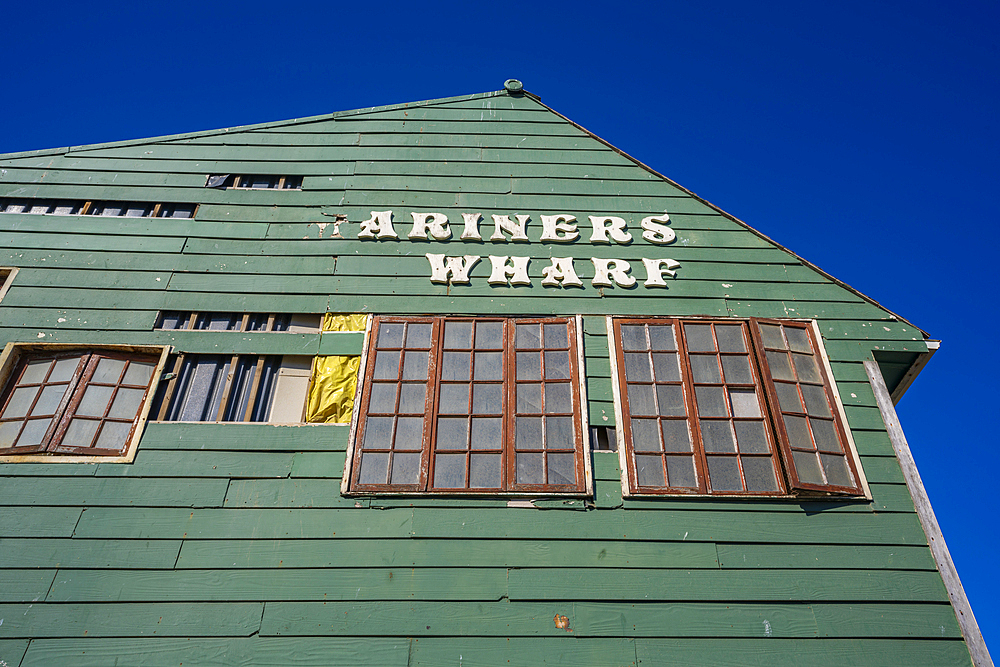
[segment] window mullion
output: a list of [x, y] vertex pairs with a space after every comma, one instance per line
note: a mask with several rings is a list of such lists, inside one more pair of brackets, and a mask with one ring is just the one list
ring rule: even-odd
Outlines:
[[425, 401], [425, 406], [429, 404], [430, 408], [427, 412], [422, 443], [419, 485], [424, 492], [432, 488], [433, 462], [439, 409], [439, 405], [441, 365], [440, 361], [442, 353], [444, 321], [444, 317], [434, 317], [432, 321], [431, 338], [428, 362], [429, 366], [428, 371], [427, 394]]
[[708, 494], [708, 473], [707, 458], [704, 447], [693, 376], [688, 348], [687, 337], [684, 322], [680, 320], [672, 320], [677, 333], [678, 350], [681, 363], [681, 383], [686, 397], [690, 406], [688, 417], [692, 438], [692, 445], [694, 449], [696, 470], [698, 475], [698, 492]]
[[[39, 451], [54, 451], [60, 443], [78, 404], [82, 398], [83, 392], [86, 388], [89, 377], [93, 375], [99, 356], [91, 353], [83, 356], [52, 419], [52, 423], [43, 441], [44, 449], [40, 448]], [[68, 408], [72, 406], [72, 411]]]

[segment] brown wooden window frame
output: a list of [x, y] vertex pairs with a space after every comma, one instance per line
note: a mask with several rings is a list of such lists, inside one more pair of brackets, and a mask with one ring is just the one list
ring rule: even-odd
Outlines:
[[[613, 365], [620, 456], [627, 495], [689, 495], [742, 497], [869, 496], [867, 485], [828, 364], [821, 337], [813, 321], [784, 319], [683, 317], [667, 318], [633, 317], [608, 317], [609, 342]], [[627, 378], [622, 325], [672, 325], [676, 350], [660, 349], [660, 353], [676, 354], [680, 372], [677, 380], [658, 380], [654, 369], [650, 380]], [[665, 414], [658, 407], [654, 416], [638, 413], [639, 420], [656, 418], [660, 451], [636, 449], [628, 386], [638, 384], [667, 384], [674, 384], [683, 388], [684, 409], [682, 415]], [[710, 330], [715, 351], [691, 349], [686, 327], [702, 325], [740, 326], [746, 351], [723, 351], [713, 326]], [[743, 463], [743, 458], [771, 459], [777, 487], [772, 490], [749, 489]], [[743, 489], [712, 489], [710, 460], [730, 457], [739, 461], [737, 471]], [[764, 421], [768, 452], [742, 450], [735, 424], [740, 421]], [[736, 436], [732, 451], [709, 447], [701, 424], [706, 421], [730, 421], [734, 426], [727, 432]], [[668, 460], [672, 457], [693, 457], [695, 483], [669, 487]], [[662, 459], [664, 485], [639, 484], [639, 459], [660, 455]], [[684, 421], [691, 450], [671, 449], [666, 445], [667, 431], [660, 431], [663, 420]], [[708, 390], [721, 386], [726, 412], [707, 416], [699, 412], [698, 389]], [[736, 414], [730, 392], [744, 393], [751, 388], [755, 391], [762, 417]], [[729, 382], [724, 356], [744, 356], [748, 358], [753, 381]], [[719, 360], [715, 367], [722, 370], [717, 381], [695, 380], [692, 359], [715, 355]], [[795, 334], [796, 344], [806, 348], [790, 349], [789, 334], [779, 335], [784, 348], [764, 344], [761, 325], [791, 329], [806, 335]], [[810, 420], [818, 421], [827, 438], [821, 447]], [[796, 424], [798, 440], [792, 443], [785, 422], [789, 418]], [[799, 473], [803, 465], [821, 478], [818, 483]], [[817, 409], [819, 390], [826, 402], [826, 409]], [[853, 484], [842, 484], [845, 467]], [[784, 404], [779, 403], [778, 385], [783, 385]], [[772, 353], [772, 362], [780, 365], [773, 372], [766, 353]], [[791, 371], [796, 362], [804, 362], [801, 370]], [[813, 357], [811, 365], [796, 357]], [[657, 350], [651, 346], [643, 353], [653, 355]], [[811, 448], [799, 443], [808, 436]], [[811, 455], [815, 460], [815, 469], [808, 463]], [[798, 397], [797, 407], [788, 407]], [[801, 379], [800, 372], [811, 377]], [[831, 445], [830, 434], [837, 440]]]
[[[582, 386], [582, 366], [579, 317], [428, 316], [424, 317], [376, 316], [372, 320], [364, 353], [342, 491], [351, 495], [407, 495], [582, 496], [592, 492], [585, 390]], [[429, 340], [424, 347], [408, 347], [409, 342], [401, 337], [398, 348], [380, 344], [380, 330], [385, 324], [429, 325]], [[499, 485], [473, 486], [473, 456], [499, 456]], [[462, 486], [436, 486], [439, 465], [464, 454]], [[478, 449], [475, 444], [476, 419], [500, 422], [499, 446]], [[387, 456], [386, 483], [361, 483], [365, 455]], [[400, 418], [423, 419], [418, 449], [414, 440], [405, 448], [397, 447], [397, 423]], [[462, 447], [448, 448], [439, 445], [440, 429], [449, 425], [444, 421], [468, 419]], [[502, 375], [497, 380], [495, 375], [476, 378], [476, 354], [501, 354]], [[518, 442], [516, 426], [519, 413], [524, 420], [524, 435], [537, 426], [545, 439], [558, 437], [564, 446], [525, 445], [527, 437]], [[567, 387], [572, 410], [546, 411], [547, 384]], [[517, 454], [523, 455], [525, 464], [542, 459], [542, 483], [518, 483]], [[388, 439], [371, 447], [364, 439], [372, 419], [393, 417]], [[450, 323], [471, 323], [469, 347], [446, 345], [445, 327]], [[467, 354], [471, 365], [466, 379], [445, 376], [446, 354]], [[392, 483], [393, 457], [419, 455], [419, 471], [415, 478], [409, 461], [404, 483]], [[475, 331], [483, 323], [502, 323], [502, 345], [480, 346]], [[408, 375], [404, 367], [408, 351], [418, 354], [427, 351], [427, 379], [417, 378], [423, 371]], [[420, 407], [402, 407], [404, 386], [426, 382], [426, 388]], [[460, 393], [462, 384], [468, 385], [466, 409], [442, 410], [441, 399], [448, 393]], [[525, 355], [522, 363], [527, 364], [529, 354], [536, 355], [542, 365], [536, 377], [517, 376], [518, 351]], [[392, 413], [370, 411], [374, 394], [386, 391], [393, 386]], [[538, 348], [516, 340], [518, 325], [540, 326]], [[536, 409], [528, 397], [518, 404], [518, 386], [538, 384], [541, 402]], [[482, 389], [480, 396], [501, 396], [501, 404], [491, 409], [477, 408], [477, 387], [499, 386], [499, 390]], [[564, 326], [567, 342], [545, 345], [546, 325]], [[396, 369], [376, 371], [380, 351], [399, 354]], [[569, 485], [552, 481], [568, 470], [566, 456], [571, 456], [575, 482]], [[569, 370], [547, 373], [546, 354], [552, 352], [556, 370], [565, 358]], [[566, 389], [552, 388], [553, 396], [560, 396], [560, 405], [565, 405]], [[566, 419], [572, 422], [571, 440], [566, 440]]]
[[[161, 346], [95, 345], [86, 346], [63, 344], [24, 343], [8, 343], [0, 356], [0, 416], [5, 411], [18, 387], [38, 387], [24, 418], [0, 419], [0, 424], [21, 423], [19, 435], [32, 420], [28, 419], [46, 387], [65, 386], [64, 393], [51, 414], [39, 415], [48, 419], [48, 425], [38, 444], [0, 449], [0, 462], [78, 462], [82, 461], [129, 462], [133, 459], [170, 347]], [[74, 420], [98, 421], [98, 426], [90, 435], [91, 447], [65, 445], [65, 440]], [[107, 424], [129, 424], [123, 443], [119, 448], [95, 448]], [[89, 389], [102, 387], [111, 390], [100, 413], [83, 414], [80, 407]], [[133, 416], [114, 415], [116, 398], [124, 391], [133, 391], [143, 390]], [[53, 360], [41, 381], [21, 382], [24, 371], [30, 363], [41, 360]], [[124, 361], [116, 380], [94, 379], [102, 360]], [[146, 386], [128, 380], [132, 361], [153, 365]], [[70, 376], [50, 381], [57, 362], [76, 360], [76, 364]]]

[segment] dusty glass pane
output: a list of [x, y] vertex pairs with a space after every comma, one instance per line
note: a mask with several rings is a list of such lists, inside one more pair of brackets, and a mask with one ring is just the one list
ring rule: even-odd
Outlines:
[[399, 371], [400, 351], [383, 351], [377, 351], [373, 376], [374, 379], [398, 379], [399, 375]]
[[471, 349], [472, 345], [472, 337], [473, 323], [469, 321], [449, 321], [445, 322], [444, 341], [444, 348], [449, 349]]
[[652, 378], [648, 353], [624, 353], [625, 367], [625, 373], [627, 381], [632, 382], [651, 382]]
[[800, 385], [800, 387], [808, 414], [812, 416], [831, 417], [829, 406], [824, 388], [818, 385]]
[[19, 420], [14, 422], [8, 422], [0, 423], [0, 449], [12, 447], [22, 424]]
[[434, 483], [434, 488], [465, 488], [466, 484], [465, 477], [466, 456], [462, 454], [456, 455], [449, 455], [435, 454], [435, 460]]
[[115, 449], [119, 450], [123, 448], [127, 441], [132, 425], [131, 423], [111, 422], [104, 422], [94, 447], [100, 449]]
[[766, 355], [772, 378], [778, 380], [785, 380], [794, 381], [795, 378], [792, 372], [788, 358], [788, 354], [784, 352], [767, 351]]
[[645, 455], [640, 455], [635, 457], [636, 465], [637, 481], [639, 486], [664, 487], [664, 478], [662, 457], [658, 455], [653, 456]]
[[746, 356], [723, 356], [721, 359], [726, 383], [732, 384], [753, 384], [754, 382], [749, 363], [749, 358]]
[[572, 449], [575, 447], [573, 417], [547, 417], [545, 420], [545, 447], [550, 450], [555, 449]]
[[653, 385], [639, 384], [628, 384], [628, 397], [630, 414], [635, 415], [655, 415], [656, 411], [654, 399]]
[[693, 458], [685, 456], [667, 456], [666, 460], [668, 479], [668, 485], [673, 488], [697, 488], [697, 478], [695, 472]]
[[752, 418], [761, 416], [760, 404], [755, 389], [729, 389], [730, 399], [734, 417], [743, 418]]
[[679, 385], [657, 385], [656, 390], [657, 398], [659, 406], [659, 414], [662, 416], [686, 416], [684, 401], [683, 387]]
[[386, 414], [395, 412], [396, 386], [394, 383], [372, 383], [371, 397], [368, 409], [368, 413], [377, 413]]
[[419, 480], [421, 455], [417, 453], [407, 454], [397, 453], [393, 455], [390, 482], [392, 484], [416, 484]]
[[720, 351], [733, 353], [746, 352], [746, 349], [742, 325], [728, 325], [716, 324], [716, 335]]
[[[395, 438], [393, 442], [393, 448], [399, 450], [414, 450], [422, 448], [423, 425], [424, 421], [424, 417], [399, 417], [397, 420]], [[387, 420], [391, 422], [391, 418], [383, 418]]]
[[725, 390], [721, 387], [695, 387], [699, 415], [705, 417], [724, 417], [729, 416], [725, 398]]
[[540, 328], [540, 324], [517, 324], [515, 335], [515, 347], [518, 349], [537, 349], [541, 347]]
[[435, 449], [467, 449], [468, 445], [468, 420], [465, 418], [442, 418], [438, 419], [435, 445]]
[[64, 446], [87, 447], [91, 446], [100, 424], [100, 420], [88, 420], [73, 418], [61, 444]]
[[649, 330], [650, 348], [655, 351], [676, 351], [676, 345], [672, 325], [649, 325], [648, 330]]
[[[39, 384], [44, 381], [47, 373], [53, 362], [48, 359], [42, 360], [34, 360], [27, 363], [18, 384]], [[78, 359], [66, 359], [55, 363], [68, 362], [72, 362], [74, 371], [79, 361]], [[55, 382], [60, 380], [50, 380], [50, 382]], [[68, 377], [61, 381], [65, 381], [70, 378]]]
[[661, 451], [660, 440], [658, 430], [658, 420], [654, 419], [631, 419], [632, 433], [632, 442], [633, 448], [637, 451]]
[[467, 352], [443, 352], [441, 358], [441, 377], [442, 381], [462, 380], [466, 381], [470, 379], [471, 367], [471, 354]]
[[393, 417], [369, 417], [366, 421], [365, 425], [364, 442], [363, 447], [367, 449], [389, 449], [392, 439]]
[[809, 449], [813, 449], [813, 443], [808, 430], [805, 417], [785, 415], [784, 421], [791, 446]]
[[473, 414], [497, 414], [502, 412], [503, 406], [503, 386], [500, 384], [475, 384], [473, 387]]
[[770, 453], [770, 448], [766, 436], [763, 422], [757, 421], [738, 421], [734, 423], [739, 451], [742, 453]]
[[426, 349], [430, 347], [430, 341], [432, 330], [432, 324], [428, 323], [408, 323], [406, 337], [406, 347], [410, 349]]
[[401, 385], [398, 413], [403, 414], [420, 414], [425, 412], [426, 385], [421, 383], [406, 383]]
[[532, 413], [536, 414], [541, 413], [541, 385], [537, 384], [518, 384], [516, 391], [517, 413]]
[[783, 412], [804, 412], [799, 394], [795, 384], [783, 383], [776, 382], [775, 387], [780, 407]]
[[48, 428], [51, 422], [51, 418], [44, 418], [42, 419], [36, 419], [27, 421], [23, 430], [17, 442], [17, 446], [37, 445], [41, 443]]
[[90, 381], [92, 383], [97, 383], [116, 384], [120, 378], [126, 362], [123, 360], [107, 358], [101, 358]]
[[573, 412], [572, 397], [572, 387], [570, 383], [545, 383], [545, 411], [547, 414], [560, 413], [568, 413]]
[[662, 420], [661, 426], [664, 442], [664, 449], [668, 452], [691, 452], [691, 441], [687, 421], [685, 420]]
[[541, 380], [541, 352], [516, 352], [516, 378], [521, 381], [530, 380]]
[[761, 493], [778, 491], [778, 487], [772, 462], [769, 457], [743, 457], [742, 462], [744, 475], [747, 487], [747, 491]]
[[484, 449], [495, 450], [501, 448], [502, 422], [501, 418], [472, 418], [471, 441], [471, 445], [473, 449]]
[[107, 417], [118, 419], [126, 419], [133, 420], [138, 414], [140, 405], [145, 394], [145, 390], [141, 389], [119, 388], [114, 400], [110, 411]]
[[711, 352], [716, 350], [715, 343], [712, 334], [710, 325], [703, 325], [685, 324], [684, 327], [689, 352]]
[[[51, 372], [48, 379], [48, 383], [65, 382], [70, 381], [74, 373], [78, 367], [81, 357], [73, 357], [71, 358], [66, 358], [56, 361], [55, 366]], [[155, 366], [156, 365], [150, 365], [150, 373]], [[148, 384], [148, 377], [147, 382], [142, 384]]]
[[677, 356], [676, 354], [660, 353], [652, 354], [654, 371], [656, 380], [661, 382], [672, 381], [680, 381], [680, 374]]
[[812, 484], [824, 484], [824, 482], [816, 454], [811, 452], [807, 452], [793, 451], [793, 459], [797, 474], [800, 482]]
[[576, 481], [575, 458], [574, 454], [563, 453], [547, 455], [548, 471], [548, 483], [558, 485], [574, 485]]
[[711, 456], [707, 458], [708, 464], [708, 473], [711, 489], [715, 491], [740, 491], [744, 490], [736, 457]]
[[440, 384], [440, 390], [438, 412], [444, 414], [469, 414], [469, 384]]
[[520, 452], [516, 454], [516, 478], [518, 484], [544, 484], [543, 459], [543, 453], [526, 453]]
[[359, 477], [359, 484], [386, 484], [387, 480], [389, 453], [377, 453], [365, 452], [362, 456]]
[[475, 349], [499, 349], [503, 348], [503, 322], [493, 321], [477, 322], [475, 329]]
[[139, 386], [146, 387], [149, 383], [149, 381], [155, 368], [155, 364], [132, 361], [129, 365], [122, 382], [127, 385]]
[[786, 349], [784, 341], [782, 337], [780, 327], [774, 325], [764, 324], [760, 325], [761, 338], [766, 348], [781, 349]]
[[544, 324], [544, 341], [546, 349], [563, 349], [568, 348], [567, 325], [563, 323]]
[[471, 457], [470, 468], [470, 488], [499, 488], [501, 477], [501, 459], [500, 455], [488, 454], [473, 454]]
[[[25, 416], [39, 390], [40, 386], [32, 386], [30, 387], [20, 387], [14, 391], [2, 415], [6, 419], [18, 419]], [[61, 389], [65, 390], [65, 386], [62, 386]]]
[[694, 383], [721, 383], [721, 376], [716, 355], [690, 355], [690, 359], [693, 379]]
[[839, 443], [833, 420], [813, 419], [808, 419], [816, 442], [817, 449], [824, 452], [840, 453], [843, 451]]
[[542, 449], [542, 419], [539, 417], [517, 417], [515, 425], [515, 433], [516, 431], [515, 446], [518, 449]]
[[793, 351], [807, 353], [812, 353], [806, 329], [786, 326], [782, 328], [788, 341], [789, 348]]
[[855, 486], [845, 458], [839, 455], [820, 454], [821, 462], [827, 478], [827, 482], [832, 485], [848, 487]]
[[404, 356], [402, 380], [426, 380], [428, 377], [428, 353], [425, 351], [408, 351]]
[[546, 379], [566, 379], [571, 378], [569, 353], [566, 351], [545, 351], [545, 375]]
[[474, 379], [478, 381], [499, 381], [503, 379], [503, 354], [500, 352], [476, 352], [474, 360]]
[[822, 377], [813, 355], [797, 354], [792, 354], [796, 372], [800, 381], [804, 382], [821, 383]]
[[644, 351], [648, 349], [646, 338], [645, 326], [641, 325], [621, 325], [622, 346], [625, 351]]
[[[114, 388], [110, 387], [92, 385], [87, 387], [80, 403], [76, 410], [76, 415], [91, 416], [103, 417], [110, 401]], [[59, 389], [59, 395], [54, 397], [56, 405], [65, 389], [65, 385], [58, 387], [47, 387], [46, 392], [51, 389]], [[43, 400], [39, 400], [34, 410], [35, 414], [52, 414], [54, 407], [46, 412], [38, 412]], [[45, 392], [41, 397], [45, 399]]]
[[727, 453], [736, 453], [736, 448], [731, 423], [727, 420], [723, 421], [709, 420], [703, 420], [700, 422], [703, 445], [706, 452]]

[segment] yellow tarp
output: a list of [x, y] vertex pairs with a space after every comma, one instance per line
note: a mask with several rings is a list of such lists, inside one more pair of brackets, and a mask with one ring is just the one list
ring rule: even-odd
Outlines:
[[316, 358], [313, 370], [313, 376], [306, 407], [306, 421], [312, 423], [350, 423], [351, 420], [360, 362], [360, 356], [321, 356]]
[[322, 331], [327, 332], [352, 332], [365, 331], [367, 320], [367, 314], [344, 314], [326, 313], [323, 322]]

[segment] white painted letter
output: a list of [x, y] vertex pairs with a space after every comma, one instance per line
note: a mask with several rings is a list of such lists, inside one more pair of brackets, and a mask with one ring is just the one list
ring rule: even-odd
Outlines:
[[610, 233], [613, 240], [620, 244], [629, 244], [632, 240], [632, 235], [626, 231], [627, 224], [625, 220], [619, 217], [609, 216], [589, 216], [592, 225], [594, 229], [590, 239], [591, 243], [597, 243], [606, 244], [610, 243], [606, 235]]
[[[541, 241], [572, 242], [580, 236], [575, 223], [576, 217], [569, 215], [561, 214], [559, 215], [540, 215], [543, 226], [543, 232], [540, 238]], [[565, 236], [560, 236], [558, 232], [564, 232]]]
[[410, 212], [413, 219], [413, 226], [408, 235], [408, 239], [427, 239], [428, 231], [434, 240], [444, 241], [449, 239], [452, 234], [446, 214], [437, 213], [424, 213]]
[[[508, 284], [508, 276], [510, 277], [509, 284], [514, 285], [530, 285], [531, 282], [527, 274], [527, 266], [529, 261], [529, 257], [525, 257], [489, 256], [492, 266], [491, 277], [487, 280], [491, 284]], [[511, 265], [507, 265], [508, 259], [510, 259]]]
[[436, 283], [448, 283], [450, 278], [450, 283], [470, 283], [468, 273], [474, 265], [480, 261], [480, 256], [467, 255], [463, 257], [447, 257], [443, 254], [425, 254], [431, 266], [432, 274], [430, 280]]
[[606, 259], [593, 257], [592, 259], [595, 269], [595, 276], [592, 281], [593, 286], [612, 286], [612, 279], [621, 287], [630, 287], [634, 285], [636, 281], [633, 277], [627, 275], [630, 270], [630, 265], [627, 261], [616, 259]]
[[653, 259], [641, 258], [647, 272], [647, 279], [644, 283], [644, 287], [666, 287], [666, 282], [662, 279], [664, 275], [674, 278], [676, 274], [674, 270], [680, 267], [679, 262], [671, 259]]
[[665, 244], [674, 241], [676, 237], [674, 231], [670, 228], [664, 225], [670, 222], [669, 216], [666, 212], [663, 216], [651, 216], [644, 218], [641, 222], [641, 227], [645, 230], [642, 234], [643, 238], [652, 243], [659, 244]]
[[525, 227], [531, 216], [525, 215], [516, 215], [517, 223], [513, 223], [508, 215], [494, 215], [491, 216], [495, 225], [495, 230], [490, 240], [494, 242], [506, 242], [506, 238], [503, 233], [505, 231], [511, 234], [511, 241], [527, 241], [529, 240], [525, 232]]
[[463, 213], [464, 230], [460, 238], [463, 241], [481, 241], [481, 236], [478, 229], [478, 223], [482, 216], [478, 213]]
[[398, 238], [393, 226], [392, 219], [392, 210], [388, 211], [371, 211], [371, 219], [361, 222], [362, 227], [358, 235], [358, 239], [391, 238]]
[[574, 270], [572, 257], [564, 258], [551, 258], [552, 264], [548, 267], [544, 267], [543, 272], [544, 278], [541, 284], [544, 286], [582, 286], [582, 282], [578, 277]]

